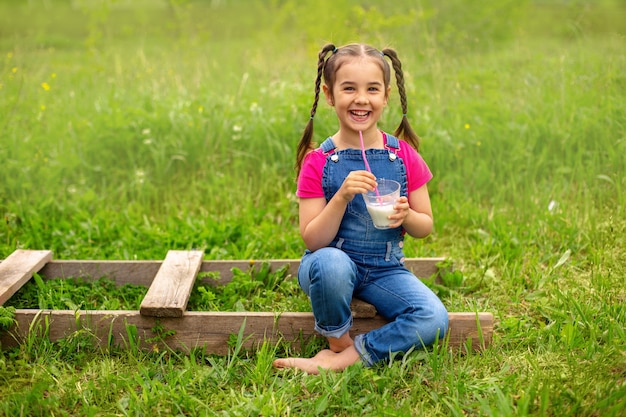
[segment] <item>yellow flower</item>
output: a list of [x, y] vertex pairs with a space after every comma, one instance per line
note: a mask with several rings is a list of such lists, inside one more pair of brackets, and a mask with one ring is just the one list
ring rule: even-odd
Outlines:
[[467, 123], [464, 125], [465, 129], [470, 129], [470, 124]]
[[13, 67], [12, 69], [12, 73], [14, 73], [14, 75], [17, 71], [18, 70], [17, 67]]
[[41, 86], [45, 91], [49, 91], [50, 90], [50, 86], [47, 82], [43, 82], [41, 85]]

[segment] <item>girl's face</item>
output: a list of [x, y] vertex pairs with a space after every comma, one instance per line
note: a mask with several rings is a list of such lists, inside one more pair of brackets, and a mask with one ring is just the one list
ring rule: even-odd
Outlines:
[[325, 84], [323, 88], [327, 102], [335, 108], [340, 124], [340, 130], [346, 130], [352, 132], [362, 131], [364, 133], [372, 129], [376, 130], [378, 121], [382, 114], [384, 108], [387, 104], [390, 87], [385, 88], [383, 72], [379, 64], [372, 59], [367, 57], [350, 59], [342, 64], [336, 72], [332, 92]]

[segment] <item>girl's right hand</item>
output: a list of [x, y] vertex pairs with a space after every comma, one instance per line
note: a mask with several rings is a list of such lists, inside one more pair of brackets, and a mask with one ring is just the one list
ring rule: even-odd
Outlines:
[[352, 171], [344, 180], [341, 186], [328, 203], [324, 197], [314, 198], [301, 198], [299, 207], [300, 227], [300, 233], [308, 250], [314, 251], [330, 244], [337, 233], [349, 202], [353, 200], [354, 196], [375, 189], [377, 183], [374, 175], [366, 171]]
[[363, 194], [369, 191], [373, 191], [377, 187], [376, 177], [370, 172], [363, 170], [351, 171], [335, 195], [343, 199], [348, 203], [358, 194]]

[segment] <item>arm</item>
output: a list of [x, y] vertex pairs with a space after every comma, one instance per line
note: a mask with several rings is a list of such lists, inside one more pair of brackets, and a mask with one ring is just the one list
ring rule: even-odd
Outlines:
[[433, 226], [433, 218], [431, 205], [427, 186], [426, 184], [411, 192], [408, 199], [405, 197], [400, 197], [396, 206], [397, 213], [389, 217], [393, 220], [398, 220], [390, 227], [397, 227], [402, 225], [408, 234], [416, 238], [423, 238], [427, 236], [432, 232]]
[[361, 194], [374, 189], [376, 185], [375, 176], [366, 171], [352, 171], [345, 179], [341, 187], [327, 204], [325, 198], [304, 198], [300, 199], [299, 211], [300, 223], [300, 232], [307, 249], [314, 251], [326, 246], [333, 240], [337, 233], [347, 206], [356, 194]]

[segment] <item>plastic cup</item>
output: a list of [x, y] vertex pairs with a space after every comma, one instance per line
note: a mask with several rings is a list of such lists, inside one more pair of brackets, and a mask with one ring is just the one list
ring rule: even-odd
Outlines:
[[379, 229], [388, 229], [392, 221], [387, 218], [396, 212], [393, 207], [400, 196], [400, 183], [396, 181], [383, 179], [378, 179], [377, 181], [378, 185], [377, 190], [367, 192], [364, 196], [365, 203], [368, 211], [376, 228]]

